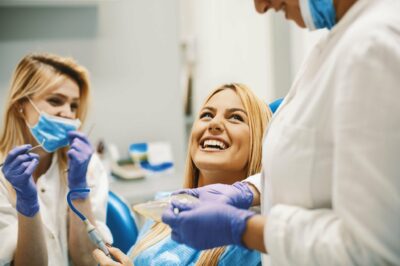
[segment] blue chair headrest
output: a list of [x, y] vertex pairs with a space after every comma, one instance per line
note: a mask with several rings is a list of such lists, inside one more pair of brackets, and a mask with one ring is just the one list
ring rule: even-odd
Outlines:
[[270, 110], [271, 108], [272, 113], [275, 113], [276, 109], [277, 110], [284, 98], [280, 98], [276, 100], [269, 104]]

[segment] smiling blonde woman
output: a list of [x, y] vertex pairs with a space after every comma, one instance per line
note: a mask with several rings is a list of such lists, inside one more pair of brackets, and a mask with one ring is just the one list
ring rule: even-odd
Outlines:
[[[189, 142], [189, 151], [187, 157], [184, 181], [184, 188], [194, 188], [214, 183], [231, 184], [244, 179], [261, 171], [261, 148], [262, 138], [267, 125], [271, 118], [271, 113], [267, 105], [263, 102], [247, 87], [241, 84], [228, 84], [215, 89], [207, 98], [193, 126]], [[258, 252], [252, 252], [239, 246], [229, 246], [203, 251], [199, 251], [177, 243], [171, 240], [171, 230], [166, 224], [148, 221], [141, 230], [136, 244], [129, 253], [129, 258], [117, 249], [110, 248], [111, 252], [120, 263], [114, 262], [104, 256], [98, 249], [94, 253], [96, 260], [102, 265], [132, 265], [132, 260], [135, 265], [196, 265], [260, 265], [260, 256]]]

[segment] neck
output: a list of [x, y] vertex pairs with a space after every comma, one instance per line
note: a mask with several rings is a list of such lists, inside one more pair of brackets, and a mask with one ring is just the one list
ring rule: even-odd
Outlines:
[[198, 187], [204, 186], [217, 183], [228, 184], [232, 184], [236, 182], [236, 181], [240, 181], [247, 177], [246, 173], [243, 169], [243, 171], [234, 172], [220, 171], [222, 170], [214, 171], [208, 171], [200, 170], [199, 176]]
[[341, 19], [353, 5], [357, 0], [333, 0], [335, 9], [336, 11], [336, 20], [338, 21], [342, 20]]
[[35, 183], [36, 183], [40, 176], [47, 172], [51, 165], [53, 156], [53, 153], [48, 153], [46, 152], [42, 149], [38, 149], [38, 150], [34, 152], [37, 153], [40, 157], [40, 161], [33, 175], [33, 176]]

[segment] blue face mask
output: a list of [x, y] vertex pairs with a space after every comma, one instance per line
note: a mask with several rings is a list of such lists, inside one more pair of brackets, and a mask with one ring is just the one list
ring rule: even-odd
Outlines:
[[67, 135], [68, 132], [77, 130], [80, 127], [81, 123], [79, 119], [68, 119], [50, 115], [44, 112], [39, 111], [37, 107], [33, 103], [30, 99], [29, 100], [33, 106], [40, 115], [37, 124], [32, 127], [28, 125], [33, 136], [38, 143], [42, 144], [42, 148], [47, 152], [53, 152], [60, 148], [68, 145], [69, 143]]
[[336, 23], [336, 12], [333, 4], [333, 0], [299, 0], [300, 8], [303, 20], [304, 20], [306, 27], [312, 30], [320, 29], [325, 28], [331, 29]]

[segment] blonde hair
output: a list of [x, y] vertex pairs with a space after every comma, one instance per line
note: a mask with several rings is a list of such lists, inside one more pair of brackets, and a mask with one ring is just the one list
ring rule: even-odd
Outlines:
[[[5, 105], [4, 120], [0, 137], [0, 159], [3, 161], [11, 149], [16, 146], [28, 143], [32, 143], [33, 139], [20, 110], [27, 101], [30, 96], [44, 94], [48, 89], [52, 88], [60, 84], [68, 78], [76, 82], [80, 90], [80, 103], [77, 112], [77, 116], [83, 123], [86, 117], [88, 111], [90, 88], [88, 72], [85, 68], [77, 64], [73, 59], [50, 54], [28, 54], [20, 61], [15, 70], [12, 77], [7, 101]], [[66, 147], [57, 151], [58, 162], [61, 176], [65, 182], [65, 174], [63, 170], [67, 168], [67, 164]], [[1, 177], [5, 183], [13, 199], [15, 200], [15, 191], [5, 178]]]
[[[227, 89], [232, 89], [239, 97], [243, 105], [245, 110], [248, 114], [250, 134], [250, 148], [247, 169], [247, 176], [253, 175], [261, 171], [262, 143], [263, 134], [272, 116], [271, 112], [267, 105], [263, 102], [245, 85], [236, 83], [232, 84], [226, 84], [215, 89], [206, 99], [203, 106], [216, 94], [221, 91]], [[155, 223], [150, 230], [136, 245], [130, 256], [132, 260], [141, 252], [157, 243], [166, 237], [171, 233], [171, 229], [166, 225], [162, 223]], [[190, 153], [190, 146], [192, 142], [192, 136], [191, 134], [189, 141], [184, 180], [184, 188], [194, 188], [198, 186], [199, 170], [194, 163]], [[203, 251], [200, 256], [196, 264], [197, 265], [217, 265], [220, 257], [225, 250], [225, 246]]]

